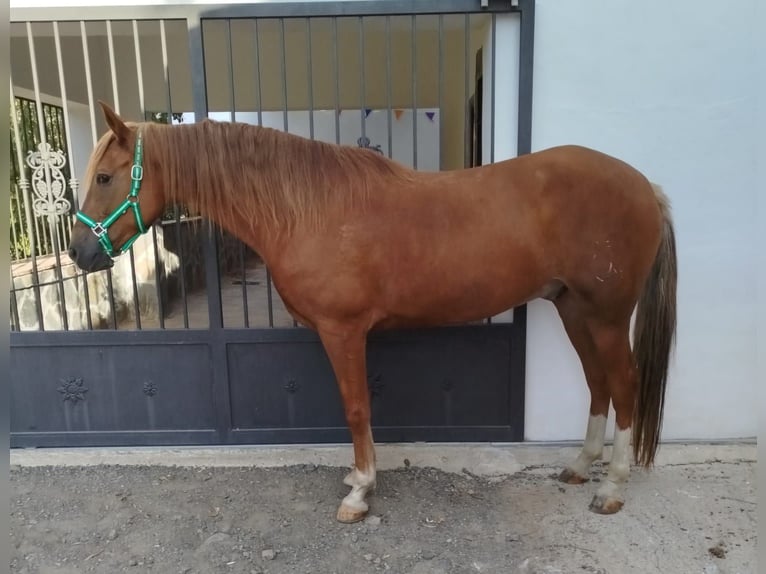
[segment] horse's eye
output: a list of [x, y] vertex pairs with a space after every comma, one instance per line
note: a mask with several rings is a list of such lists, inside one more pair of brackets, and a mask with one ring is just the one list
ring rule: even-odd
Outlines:
[[100, 173], [99, 175], [98, 173], [96, 179], [98, 184], [103, 185], [109, 184], [113, 176], [111, 176], [107, 174]]

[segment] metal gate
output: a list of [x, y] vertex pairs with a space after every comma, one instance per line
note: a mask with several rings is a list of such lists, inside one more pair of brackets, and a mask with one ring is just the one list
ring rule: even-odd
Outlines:
[[[315, 333], [296, 324], [287, 313], [258, 254], [185, 210], [176, 205], [110, 270], [85, 275], [73, 267], [64, 249], [81, 193], [79, 182], [91, 148], [105, 128], [96, 101], [105, 100], [127, 119], [179, 123], [207, 118], [266, 125], [315, 139], [368, 147], [417, 169], [453, 169], [496, 160], [496, 108], [501, 107], [517, 121], [516, 154], [530, 152], [533, 0], [486, 2], [463, 0], [385, 1], [380, 0], [214, 6], [93, 7], [84, 21], [79, 8], [12, 9], [11, 95], [29, 102], [12, 111], [13, 166], [11, 182], [11, 443], [12, 447], [346, 442], [350, 439], [332, 369]], [[457, 327], [389, 331], [369, 336], [368, 375], [375, 441], [523, 441], [526, 309], [523, 305], [508, 315]], [[500, 26], [511, 26], [519, 36], [513, 65], [496, 57]], [[519, 79], [510, 103], [496, 99], [496, 78], [510, 68]]]

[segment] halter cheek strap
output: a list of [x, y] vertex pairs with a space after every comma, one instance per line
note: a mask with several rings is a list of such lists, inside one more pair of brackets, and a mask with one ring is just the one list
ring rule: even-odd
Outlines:
[[[80, 211], [75, 214], [77, 218], [91, 229], [98, 239], [100, 245], [107, 255], [114, 257], [127, 251], [140, 236], [148, 231], [142, 217], [138, 197], [143, 177], [143, 144], [141, 132], [139, 130], [134, 149], [134, 160], [131, 170], [131, 191], [124, 201], [102, 222], [97, 222]], [[108, 229], [114, 222], [125, 214], [128, 210], [132, 210], [139, 231], [126, 242], [119, 250], [115, 250], [108, 235]]]

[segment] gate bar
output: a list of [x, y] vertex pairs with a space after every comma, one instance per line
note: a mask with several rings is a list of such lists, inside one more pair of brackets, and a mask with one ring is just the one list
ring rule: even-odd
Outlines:
[[19, 186], [21, 189], [24, 206], [26, 214], [27, 231], [30, 243], [30, 247], [32, 263], [32, 271], [36, 301], [36, 310], [38, 317], [40, 330], [45, 330], [42, 309], [42, 303], [41, 294], [39, 286], [39, 277], [36, 252], [36, 243], [37, 243], [32, 224], [33, 219], [29, 194], [29, 184], [26, 179], [23, 159], [21, 149], [21, 144], [19, 133], [18, 119], [16, 111], [13, 89], [13, 81], [10, 77], [10, 99], [14, 104], [12, 119], [12, 126], [16, 145], [17, 159], [19, 167]]
[[[189, 328], [189, 321], [188, 304], [186, 290], [185, 258], [184, 257], [181, 230], [181, 217], [179, 205], [174, 204], [173, 208], [175, 221], [175, 233], [178, 252], [180, 269], [179, 270], [180, 284], [183, 306], [183, 322], [185, 330]], [[172, 125], [172, 99], [166, 35], [165, 20], [160, 20], [160, 33], [162, 57], [164, 81], [166, 90], [166, 104], [169, 124]]]
[[[135, 18], [132, 22], [132, 26], [134, 42], [134, 48], [136, 63], [136, 70], [138, 86], [139, 106], [143, 121], [146, 121], [146, 110], [144, 92], [140, 42], [138, 31], [138, 24]], [[160, 329], [165, 329], [163, 299], [161, 291], [160, 262], [159, 251], [157, 243], [157, 229], [156, 225], [152, 225], [152, 241], [154, 260], [155, 289], [158, 303], [158, 316]]]
[[418, 166], [417, 141], [417, 111], [418, 107], [417, 98], [417, 48], [416, 25], [416, 16], [414, 13], [411, 17], [411, 56], [412, 94], [413, 116], [413, 167], [416, 171]]
[[[205, 220], [208, 231], [202, 245], [205, 264], [206, 286], [208, 305], [209, 326], [205, 335], [209, 343], [211, 364], [212, 394], [215, 399], [215, 407], [216, 426], [219, 442], [228, 441], [232, 420], [227, 364], [228, 360], [223, 326], [221, 285], [218, 261], [217, 236], [214, 230], [214, 224], [209, 220]], [[208, 117], [207, 85], [204, 38], [202, 23], [199, 19], [190, 18], [187, 22], [187, 28], [195, 122], [201, 121]]]
[[[40, 221], [34, 216], [33, 211], [28, 211], [29, 217], [33, 222], [36, 233], [37, 245], [47, 243], [48, 239], [46, 226], [41, 226]], [[32, 125], [32, 120], [31, 101], [25, 98], [21, 99], [21, 107], [22, 125]], [[27, 150], [33, 150], [36, 144], [34, 135], [30, 134], [28, 130], [23, 130], [22, 135], [24, 139], [24, 148]], [[21, 169], [26, 170], [26, 163], [22, 161]]]
[[[258, 114], [258, 124], [261, 128], [263, 124], [262, 80], [260, 60], [261, 50], [260, 45], [259, 20], [254, 18], [255, 36], [255, 76], [257, 80]], [[269, 327], [274, 327], [273, 304], [273, 298], [271, 274], [267, 265], [266, 267], [267, 308], [268, 316], [268, 323]]]
[[[285, 133], [289, 133], [288, 122], [288, 99], [286, 51], [285, 28], [285, 19], [280, 17], [279, 22], [281, 53], [281, 65], [283, 112], [283, 128]], [[273, 318], [273, 301], [269, 297], [269, 315]], [[297, 327], [297, 320], [292, 319], [293, 327]], [[269, 274], [269, 291], [271, 288], [271, 279]], [[273, 324], [273, 319], [270, 320]]]
[[18, 311], [18, 305], [13, 273], [12, 272], [12, 268], [13, 267], [9, 266], [10, 284], [11, 316], [12, 321], [11, 326], [11, 330], [15, 330], [20, 331], [21, 327], [20, 319]]
[[[37, 61], [31, 22], [27, 22], [26, 25], [33, 84], [37, 109], [38, 127], [41, 143], [47, 143], [47, 128], [43, 106], [40, 94], [39, 81], [37, 66]], [[68, 318], [66, 310], [66, 301], [63, 280], [63, 274], [61, 268], [60, 247], [52, 215], [47, 215], [47, 221], [52, 245], [56, 262], [55, 274], [58, 282], [60, 317], [61, 315], [63, 330], [68, 331]], [[50, 190], [52, 182], [49, 172], [46, 168], [45, 173], [46, 184]], [[34, 216], [34, 209], [32, 215]]]
[[386, 66], [387, 106], [387, 153], [389, 158], [392, 158], [392, 148], [393, 144], [392, 131], [392, 86], [391, 63], [391, 44], [390, 23], [391, 17], [387, 15], [385, 19], [386, 53]]
[[439, 145], [439, 169], [443, 171], [444, 161], [443, 124], [444, 124], [443, 111], [443, 85], [444, 81], [443, 50], [443, 40], [444, 32], [443, 28], [444, 18], [443, 14], [439, 14], [438, 19], [438, 100], [439, 135], [438, 137]]
[[361, 130], [361, 136], [366, 138], [366, 118], [365, 103], [366, 99], [365, 64], [365, 53], [364, 26], [363, 17], [359, 16], [357, 19], [357, 23], [359, 39], [360, 58], [359, 62], [360, 88], [360, 108]]
[[[92, 141], [94, 148], [98, 141], [97, 128], [93, 98], [93, 90], [87, 34], [84, 20], [80, 20], [80, 29], [82, 42], [88, 99], [91, 124], [91, 129]], [[105, 270], [107, 281], [107, 290], [113, 329], [117, 329], [116, 307], [114, 297], [112, 271], [110, 267]], [[92, 182], [85, 182], [87, 186]]]
[[470, 14], [464, 14], [464, 104], [465, 108], [464, 113], [464, 167], [470, 167], [472, 159], [471, 151], [472, 147], [471, 143], [473, 138], [472, 125], [470, 122], [470, 91], [469, 87], [470, 57]]
[[[226, 20], [226, 36], [227, 46], [225, 59], [229, 78], [229, 105], [230, 109], [229, 116], [232, 123], [236, 121], [236, 99], [234, 77], [233, 43], [232, 38], [231, 20]], [[248, 296], [247, 291], [247, 277], [245, 263], [245, 248], [243, 240], [237, 239], [241, 271], [242, 300], [243, 304], [244, 326], [249, 328]]]
[[520, 15], [519, 80], [518, 125], [518, 134], [517, 151], [519, 155], [531, 152], [532, 134], [532, 112], [533, 78], [535, 11], [535, 0], [519, 0], [522, 10]]
[[306, 17], [307, 53], [307, 75], [309, 104], [309, 135], [311, 140], [314, 140], [315, 135], [314, 116], [313, 76], [312, 43], [312, 28], [310, 19]]
[[339, 75], [338, 43], [337, 40], [337, 18], [333, 17], [332, 20], [332, 42], [334, 59], [333, 72], [335, 87], [334, 97], [335, 111], [335, 132], [336, 144], [340, 144], [340, 129], [339, 116], [340, 112]]
[[[66, 121], [69, 117], [68, 106], [68, 101], [64, 71], [63, 60], [60, 42], [59, 22], [53, 21], [54, 38], [63, 110]], [[70, 186], [72, 190], [73, 202], [73, 207], [75, 211], [79, 211], [78, 181], [74, 174], [74, 165], [75, 153], [72, 144], [70, 129], [67, 129], [68, 120], [64, 130], [66, 137], [67, 153], [69, 158], [70, 172]], [[82, 283], [86, 309], [86, 317], [88, 329], [93, 329], [88, 280], [84, 278]], [[70, 219], [70, 238], [72, 229]]]
[[[117, 77], [113, 36], [112, 27], [112, 20], [106, 20], [107, 30], [108, 50], [112, 83], [112, 91], [114, 102], [114, 107], [116, 114], [120, 113], [118, 82]], [[133, 292], [133, 303], [136, 325], [136, 330], [142, 330], [140, 311], [138, 301], [138, 292], [135, 274], [136, 275], [135, 260], [132, 248], [128, 253], [130, 263]]]

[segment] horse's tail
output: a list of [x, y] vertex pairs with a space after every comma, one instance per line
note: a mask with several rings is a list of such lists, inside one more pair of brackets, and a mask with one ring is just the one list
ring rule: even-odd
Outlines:
[[634, 330], [634, 355], [638, 372], [638, 393], [633, 420], [633, 450], [636, 463], [645, 467], [652, 466], [658, 448], [664, 408], [664, 401], [671, 350], [674, 344], [676, 325], [676, 300], [677, 268], [675, 236], [669, 201], [659, 185], [652, 185], [663, 215], [663, 226], [661, 240], [657, 255], [638, 304]]

